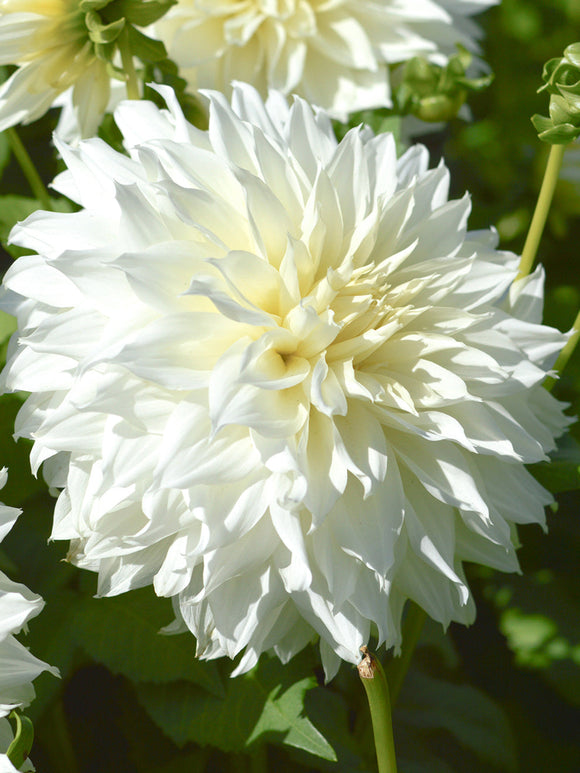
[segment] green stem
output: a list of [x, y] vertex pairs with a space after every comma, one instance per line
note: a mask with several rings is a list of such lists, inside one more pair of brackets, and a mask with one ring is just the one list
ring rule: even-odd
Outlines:
[[358, 666], [358, 670], [361, 681], [365, 689], [370, 709], [378, 767], [378, 773], [396, 773], [397, 769], [395, 754], [392, 724], [391, 707], [389, 696], [389, 690], [385, 674], [379, 661], [364, 647], [360, 648], [364, 656]]
[[121, 55], [123, 69], [127, 78], [126, 82], [127, 98], [131, 100], [139, 100], [140, 98], [138, 79], [133, 60], [129, 38], [129, 33], [126, 25], [119, 36], [119, 41], [118, 45]]
[[402, 656], [392, 659], [387, 667], [388, 678], [390, 689], [392, 706], [396, 704], [415, 649], [426, 618], [426, 612], [419, 606], [410, 600], [402, 628]]
[[522, 253], [517, 279], [527, 276], [530, 272], [535, 259], [538, 248], [547, 218], [560, 170], [566, 145], [552, 145], [538, 199]]
[[[565, 345], [561, 351], [554, 365], [553, 369], [559, 373], [563, 371], [569, 360], [580, 338], [580, 312], [579, 312], [573, 325], [573, 332]], [[550, 392], [557, 380], [555, 377], [548, 377], [544, 382], [544, 387]]]
[[36, 199], [38, 199], [45, 210], [53, 211], [53, 207], [47, 190], [16, 130], [12, 127], [5, 130], [7, 136], [11, 145], [12, 150], [25, 176]]

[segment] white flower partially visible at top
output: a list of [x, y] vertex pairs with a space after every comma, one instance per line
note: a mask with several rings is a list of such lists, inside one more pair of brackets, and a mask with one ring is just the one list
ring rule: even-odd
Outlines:
[[109, 100], [110, 80], [105, 63], [96, 56], [84, 22], [85, 14], [79, 7], [79, 0], [0, 0], [0, 65], [18, 65], [17, 69], [0, 88], [0, 131], [21, 123], [25, 124], [40, 118], [53, 104], [62, 93], [72, 87], [72, 100], [79, 134], [83, 137], [95, 135]]
[[[7, 773], [15, 770], [5, 753], [12, 738], [11, 728], [5, 717], [15, 708], [29, 703], [35, 695], [32, 680], [45, 670], [58, 675], [58, 671], [33, 656], [13, 635], [25, 627], [28, 621], [39, 613], [44, 605], [43, 600], [23, 585], [11, 581], [4, 573], [0, 571], [0, 773]], [[18, 509], [6, 506], [0, 503], [0, 543], [11, 529], [20, 513]], [[0, 489], [4, 487], [7, 479], [7, 470], [3, 467], [0, 471]], [[29, 766], [22, 770], [34, 769]]]
[[543, 271], [516, 283], [518, 257], [498, 250], [494, 231], [466, 232], [469, 198], [448, 201], [449, 173], [443, 164], [429, 171], [427, 150], [416, 145], [397, 161], [393, 137], [356, 128], [337, 145], [329, 119], [297, 98], [290, 109], [281, 94], [273, 91], [265, 105], [251, 86], [237, 84], [231, 107], [223, 95], [210, 91], [210, 130], [200, 131], [185, 121], [169, 88], [161, 89], [171, 110], [162, 112], [148, 102], [123, 102], [115, 114], [131, 157], [122, 156], [97, 139], [60, 149], [68, 168], [55, 186], [84, 207], [78, 214], [36, 213], [13, 230], [11, 240], [39, 254], [19, 258], [7, 273], [2, 307], [19, 318], [3, 377], [4, 389], [32, 392], [18, 415], [16, 434], [34, 439], [31, 464], [62, 490], [56, 507], [53, 538], [72, 540], [70, 560], [99, 573], [99, 593], [111, 596], [152, 582], [158, 595], [173, 597], [178, 618], [197, 636], [200, 657], [245, 654], [236, 671], [251, 668], [261, 652], [272, 648], [285, 662], [318, 633], [327, 677], [333, 676], [341, 658], [353, 662], [372, 631], [389, 646], [399, 643], [402, 606], [411, 597], [439, 622], [473, 620], [474, 607], [461, 562], [476, 561], [508, 571], [517, 570], [513, 524], [544, 521], [544, 507], [552, 499], [523, 466], [544, 459], [568, 423], [560, 403], [541, 386], [567, 336], [542, 324]]
[[342, 120], [352, 111], [391, 105], [389, 67], [421, 54], [436, 63], [444, 64], [460, 42], [471, 51], [479, 51], [475, 41], [482, 33], [469, 17], [496, 4], [500, 0], [220, 0], [180, 0], [156, 26], [156, 32], [192, 88], [213, 88], [227, 92], [233, 79], [249, 81], [264, 96], [269, 88], [280, 89], [284, 94], [297, 93]]

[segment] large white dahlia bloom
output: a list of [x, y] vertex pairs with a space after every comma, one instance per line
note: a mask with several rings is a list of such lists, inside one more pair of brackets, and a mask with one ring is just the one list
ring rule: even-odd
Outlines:
[[158, 595], [173, 597], [179, 619], [197, 636], [200, 657], [244, 654], [238, 670], [250, 668], [261, 652], [272, 648], [286, 661], [318, 633], [327, 676], [332, 676], [341, 658], [355, 663], [371, 632], [388, 645], [398, 644], [403, 602], [411, 597], [439, 622], [471, 621], [475, 612], [461, 562], [476, 561], [508, 571], [518, 569], [513, 542], [514, 523], [542, 522], [550, 496], [523, 467], [544, 458], [568, 423], [561, 406], [541, 385], [567, 336], [541, 324], [542, 272], [514, 284], [519, 259], [498, 250], [495, 232], [466, 232], [469, 198], [448, 201], [449, 173], [443, 164], [429, 171], [427, 150], [416, 145], [397, 161], [393, 137], [355, 128], [337, 145], [329, 119], [297, 98], [290, 109], [280, 93], [272, 91], [265, 105], [252, 87], [236, 84], [231, 106], [222, 94], [210, 91], [210, 130], [201, 131], [186, 123], [169, 89], [163, 89], [169, 112], [145, 102], [123, 102], [115, 114], [131, 157], [122, 156], [97, 139], [61, 149], [68, 171], [56, 180], [57, 188], [83, 206], [78, 214], [35, 213], [12, 231], [12, 241], [39, 253], [18, 259], [7, 273], [2, 307], [19, 317], [2, 380], [5, 389], [31, 392], [18, 417], [16, 434], [34, 439], [32, 463], [60, 493], [52, 537], [71, 540], [70, 560], [99, 573], [99, 593], [111, 596], [152, 582]]
[[[24, 628], [29, 620], [37, 615], [44, 605], [43, 600], [23, 585], [12, 581], [0, 571], [0, 773], [7, 773], [16, 770], [5, 753], [12, 739], [12, 733], [9, 722], [5, 718], [13, 709], [29, 703], [34, 696], [32, 681], [43, 671], [47, 670], [57, 675], [58, 671], [35, 657], [13, 636]], [[18, 509], [6, 506], [0, 503], [0, 543], [11, 529], [20, 513]], [[4, 487], [7, 479], [7, 470], [3, 467], [0, 471], [0, 489]], [[22, 769], [33, 769], [29, 766]]]
[[445, 63], [459, 42], [472, 51], [479, 51], [476, 42], [481, 30], [469, 17], [496, 4], [500, 0], [220, 0], [180, 0], [156, 26], [156, 31], [192, 88], [214, 88], [227, 91], [233, 79], [251, 82], [264, 96], [269, 88], [280, 89], [284, 94], [296, 93], [342, 119], [352, 111], [391, 105], [389, 67], [421, 54], [439, 65]]

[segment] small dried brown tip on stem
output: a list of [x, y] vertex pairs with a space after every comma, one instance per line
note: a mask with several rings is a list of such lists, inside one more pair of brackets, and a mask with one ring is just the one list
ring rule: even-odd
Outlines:
[[361, 679], [372, 679], [375, 677], [375, 673], [377, 669], [376, 662], [374, 655], [369, 651], [367, 645], [360, 646], [360, 652], [362, 653], [363, 657], [357, 668]]

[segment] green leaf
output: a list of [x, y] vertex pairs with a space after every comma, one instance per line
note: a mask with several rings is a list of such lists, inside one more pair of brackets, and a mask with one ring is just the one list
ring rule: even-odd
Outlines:
[[[34, 212], [43, 208], [41, 202], [36, 199], [28, 197], [15, 195], [0, 196], [0, 242], [5, 250], [15, 258], [28, 252], [24, 249], [7, 244], [9, 234], [13, 227], [17, 223], [23, 221]], [[51, 203], [55, 211], [62, 212], [69, 212], [73, 211], [73, 207], [69, 201], [63, 198], [51, 198]]]
[[184, 683], [169, 685], [137, 685], [137, 693], [141, 702], [153, 719], [175, 743], [181, 746], [190, 741], [205, 745], [215, 746], [227, 752], [241, 752], [257, 741], [287, 744], [327, 760], [336, 761], [336, 754], [328, 742], [304, 714], [304, 696], [317, 685], [314, 676], [299, 674], [300, 668], [292, 661], [284, 667], [278, 660], [262, 658], [257, 667], [249, 673], [229, 680], [223, 700], [209, 695], [192, 685]]
[[38, 200], [28, 197], [13, 195], [0, 196], [0, 241], [4, 244], [7, 242], [8, 236], [13, 226], [18, 222], [22, 221], [36, 210], [41, 208], [41, 204]]
[[558, 440], [558, 449], [552, 454], [549, 462], [543, 462], [527, 466], [529, 470], [539, 482], [553, 494], [580, 489], [580, 444], [568, 433]]
[[176, 4], [177, 0], [120, 0], [115, 4], [121, 16], [125, 17], [131, 24], [142, 27], [146, 27], [162, 18], [172, 6]]
[[76, 640], [91, 657], [107, 666], [114, 673], [120, 673], [135, 682], [167, 683], [177, 680], [187, 680], [204, 688], [203, 695], [207, 697], [207, 690], [217, 696], [224, 694], [221, 679], [214, 663], [201, 663], [195, 656], [195, 639], [189, 634], [169, 636], [158, 633], [161, 628], [171, 622], [173, 615], [170, 601], [156, 597], [151, 586], [111, 598], [97, 598], [87, 599], [75, 617], [73, 631]]
[[17, 322], [15, 317], [1, 310], [0, 311], [0, 342], [2, 342], [12, 335], [17, 326]]
[[[306, 694], [305, 709], [308, 717], [322, 733], [327, 741], [332, 745], [337, 757], [337, 764], [330, 762], [322, 768], [334, 771], [340, 770], [346, 773], [371, 773], [376, 763], [374, 757], [374, 749], [361, 748], [349, 726], [352, 719], [351, 715], [352, 709], [342, 695], [338, 694], [328, 687], [317, 687]], [[363, 704], [366, 711], [367, 706]]]
[[[498, 585], [493, 591], [493, 600], [500, 611], [500, 628], [519, 665], [535, 671], [571, 704], [580, 706], [580, 625], [576, 588], [576, 574], [571, 572], [571, 583], [566, 583], [566, 578], [545, 570], [534, 573], [498, 579]], [[571, 554], [575, 555], [576, 544], [572, 538], [570, 548]]]
[[[29, 633], [22, 641], [37, 657], [59, 669], [61, 680], [46, 671], [35, 680], [36, 698], [27, 710], [33, 720], [37, 722], [45, 710], [51, 710], [51, 703], [62, 689], [62, 680], [66, 680], [72, 673], [77, 663], [79, 648], [71, 633], [75, 623], [75, 616], [82, 603], [82, 599], [79, 594], [66, 588], [60, 588], [49, 593], [41, 591], [46, 603], [41, 613], [31, 621]], [[77, 570], [61, 561], [61, 565], [53, 564], [54, 573], [59, 574], [62, 581], [69, 579], [72, 572]], [[35, 590], [41, 589], [35, 585]]]
[[[246, 743], [250, 744], [265, 734], [276, 733], [284, 734], [284, 743], [328, 760], [336, 761], [336, 754], [324, 737], [314, 726], [307, 717], [303, 716], [305, 694], [317, 685], [315, 677], [305, 677], [284, 690], [281, 684], [277, 684], [268, 692], [262, 713]], [[246, 678], [255, 680], [255, 686], [265, 695], [268, 688], [268, 680], [253, 672]], [[283, 666], [271, 661], [279, 670]]]
[[515, 772], [518, 766], [515, 747], [509, 722], [502, 709], [481, 691], [466, 684], [457, 684], [433, 678], [417, 671], [411, 671], [407, 677], [396, 714], [396, 720], [405, 722], [409, 726], [422, 729], [445, 729], [454, 735], [460, 744], [494, 767]]
[[161, 41], [155, 40], [148, 37], [131, 25], [128, 29], [129, 33], [129, 44], [132, 54], [140, 59], [144, 62], [156, 62], [164, 60], [167, 56], [167, 52], [164, 45]]
[[22, 401], [18, 395], [6, 394], [0, 397], [0, 464], [9, 462], [8, 482], [2, 492], [2, 501], [6, 504], [20, 507], [30, 496], [46, 488], [44, 482], [33, 477], [30, 468], [29, 454], [31, 445], [29, 441], [20, 439], [16, 444], [13, 438], [15, 418], [22, 405]]

